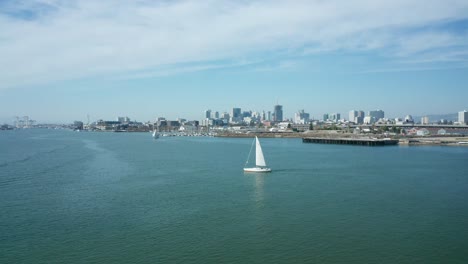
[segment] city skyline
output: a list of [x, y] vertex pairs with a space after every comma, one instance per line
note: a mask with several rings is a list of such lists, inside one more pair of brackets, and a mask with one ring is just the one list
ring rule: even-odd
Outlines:
[[384, 110], [387, 117], [398, 117], [456, 113], [467, 109], [468, 55], [468, 3], [464, 1], [326, 1], [269, 2], [253, 1], [221, 1], [200, 3], [195, 1], [160, 2], [66, 1], [20, 1], [9, 0], [0, 2], [0, 98], [1, 102], [0, 123], [12, 122], [15, 116], [29, 116], [38, 121], [63, 123], [86, 119], [88, 114], [94, 119], [113, 119], [118, 116], [130, 116], [133, 120], [146, 121], [162, 116], [171, 119], [183, 118], [199, 120], [206, 109], [229, 112], [234, 107], [256, 111], [272, 111], [275, 104], [284, 105], [284, 118], [293, 118], [296, 111], [302, 109], [317, 119], [326, 113], [340, 113], [344, 118], [350, 110]]

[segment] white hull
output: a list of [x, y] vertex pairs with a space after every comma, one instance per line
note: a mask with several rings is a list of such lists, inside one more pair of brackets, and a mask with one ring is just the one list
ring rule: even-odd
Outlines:
[[273, 171], [269, 168], [264, 168], [256, 167], [254, 168], [244, 168], [244, 172], [270, 172]]

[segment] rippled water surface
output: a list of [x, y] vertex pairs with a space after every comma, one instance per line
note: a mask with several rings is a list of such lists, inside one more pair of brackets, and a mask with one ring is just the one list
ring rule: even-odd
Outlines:
[[244, 174], [242, 170], [253, 139], [177, 137], [152, 139], [150, 133], [90, 133], [49, 130], [21, 130], [17, 131], [0, 131], [0, 263], [468, 263], [468, 147], [369, 147], [303, 144], [300, 139], [261, 139], [266, 161], [273, 170], [271, 174]]

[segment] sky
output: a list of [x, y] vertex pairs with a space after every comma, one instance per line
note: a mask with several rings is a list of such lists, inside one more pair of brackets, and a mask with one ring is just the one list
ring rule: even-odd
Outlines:
[[115, 120], [117, 116], [127, 116], [136, 121], [151, 121], [159, 117], [201, 120], [205, 110], [228, 112], [234, 107], [255, 111], [272, 111], [275, 104], [282, 104], [285, 117], [290, 118], [301, 108], [317, 119], [325, 113], [341, 113], [345, 118], [350, 110], [384, 110], [387, 117], [397, 117], [452, 113], [468, 109], [468, 0], [396, 0], [390, 1], [368, 0], [247, 1], [209, 0], [202, 1], [92, 0], [0, 0], [0, 123], [12, 123], [15, 116], [27, 116], [39, 122], [55, 122], [68, 123], [79, 120]]

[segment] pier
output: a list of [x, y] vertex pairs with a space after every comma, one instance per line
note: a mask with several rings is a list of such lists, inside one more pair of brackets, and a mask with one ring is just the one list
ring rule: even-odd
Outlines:
[[378, 146], [397, 145], [399, 141], [398, 140], [386, 139], [378, 139], [350, 138], [304, 138], [302, 139], [303, 143], [307, 143], [328, 144], [338, 144], [368, 146]]

